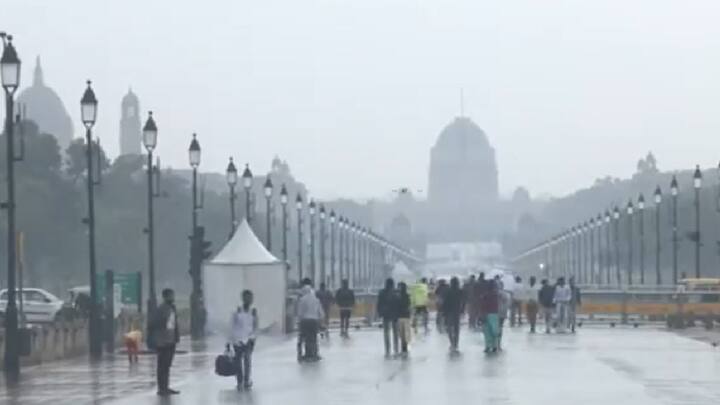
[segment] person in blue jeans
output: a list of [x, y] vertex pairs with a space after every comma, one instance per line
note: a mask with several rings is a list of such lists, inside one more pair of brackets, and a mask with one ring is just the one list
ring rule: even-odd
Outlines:
[[482, 309], [485, 316], [485, 321], [483, 325], [483, 329], [485, 341], [485, 353], [494, 353], [498, 351], [499, 345], [499, 298], [498, 284], [493, 280], [486, 281], [486, 290], [483, 295], [482, 304]]
[[242, 291], [242, 305], [235, 310], [231, 317], [230, 340], [234, 350], [234, 359], [237, 370], [236, 378], [238, 390], [247, 389], [251, 388], [252, 384], [251, 378], [252, 355], [255, 343], [256, 333], [258, 326], [258, 315], [256, 309], [252, 307], [253, 299], [253, 293], [249, 290]]

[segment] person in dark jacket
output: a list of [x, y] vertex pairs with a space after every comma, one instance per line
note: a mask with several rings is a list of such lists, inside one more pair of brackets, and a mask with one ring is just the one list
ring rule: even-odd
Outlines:
[[355, 298], [353, 290], [349, 288], [349, 283], [347, 279], [343, 279], [341, 283], [341, 288], [336, 292], [335, 301], [339, 309], [340, 320], [341, 336], [346, 338], [349, 337], [349, 323], [355, 303]]
[[398, 313], [397, 313], [399, 297], [395, 287], [394, 281], [391, 277], [386, 280], [385, 288], [379, 292], [376, 306], [378, 315], [382, 319], [384, 334], [385, 355], [388, 359], [391, 355], [390, 338], [392, 332], [392, 347], [394, 355], [398, 355]]
[[449, 287], [445, 279], [440, 279], [436, 288], [434, 292], [435, 298], [435, 302], [437, 311], [436, 322], [437, 331], [440, 333], [444, 333], [445, 323], [442, 310], [444, 298]]
[[157, 369], [156, 373], [158, 390], [157, 395], [164, 396], [179, 394], [179, 391], [175, 390], [169, 388], [169, 375], [175, 353], [177, 343], [179, 342], [179, 330], [177, 324], [177, 318], [176, 309], [174, 303], [174, 290], [165, 288], [162, 292], [163, 303], [157, 308], [153, 317], [152, 326], [152, 337], [157, 355]]
[[555, 289], [549, 284], [547, 279], [543, 279], [541, 282], [541, 287], [538, 293], [538, 300], [542, 310], [546, 328], [546, 333], [550, 334], [550, 330], [553, 318], [554, 306], [553, 302], [555, 293]]
[[577, 310], [581, 307], [582, 303], [581, 290], [577, 285], [574, 277], [570, 277], [569, 281], [569, 285], [571, 290], [571, 299], [569, 305], [569, 318], [571, 329], [571, 333], [576, 333], [577, 315]]
[[497, 283], [493, 280], [488, 280], [484, 282], [485, 286], [482, 297], [482, 311], [485, 317], [483, 328], [485, 343], [485, 353], [493, 353], [498, 351], [499, 345], [498, 336], [499, 338], [499, 292]]
[[465, 301], [463, 292], [460, 287], [460, 283], [458, 277], [453, 277], [450, 282], [450, 285], [448, 289], [445, 293], [441, 310], [446, 323], [446, 327], [448, 332], [448, 336], [450, 341], [450, 353], [458, 353], [459, 335], [459, 330], [460, 318], [464, 310], [464, 303]]
[[324, 283], [320, 283], [320, 287], [316, 294], [317, 298], [319, 299], [325, 315], [321, 327], [321, 337], [329, 338], [329, 323], [330, 309], [333, 303], [334, 299], [333, 294], [326, 288], [326, 284]]
[[398, 306], [397, 310], [398, 320], [398, 333], [400, 338], [401, 354], [405, 358], [408, 354], [408, 348], [412, 333], [411, 316], [412, 310], [411, 299], [407, 289], [407, 285], [403, 282], [398, 283]]

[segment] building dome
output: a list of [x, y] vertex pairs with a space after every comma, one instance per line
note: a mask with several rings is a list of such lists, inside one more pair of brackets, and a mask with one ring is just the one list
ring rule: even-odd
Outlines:
[[470, 118], [464, 117], [457, 117], [443, 129], [438, 138], [435, 145], [435, 149], [444, 149], [456, 151], [469, 150], [470, 152], [478, 150], [493, 150], [484, 131], [474, 122]]
[[122, 105], [123, 107], [132, 106], [139, 106], [139, 100], [137, 96], [132, 90], [130, 87], [127, 94], [123, 97], [122, 101]]
[[41, 132], [53, 135], [56, 139], [62, 151], [66, 149], [73, 138], [73, 123], [62, 101], [55, 91], [49, 87], [45, 85], [42, 68], [39, 57], [37, 57], [32, 86], [21, 91], [17, 99], [17, 105], [21, 107], [27, 114], [27, 118], [32, 120], [38, 124]]

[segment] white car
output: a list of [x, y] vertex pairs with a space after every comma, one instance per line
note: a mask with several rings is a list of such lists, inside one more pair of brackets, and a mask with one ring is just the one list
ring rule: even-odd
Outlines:
[[[42, 289], [34, 288], [24, 288], [22, 291], [23, 305], [23, 310], [25, 317], [27, 323], [36, 323], [53, 322], [58, 319], [60, 312], [63, 307], [63, 301], [52, 294]], [[7, 305], [8, 293], [7, 288], [0, 291], [0, 318], [4, 318]], [[18, 295], [16, 295], [16, 302], [19, 312], [20, 298], [18, 289]]]

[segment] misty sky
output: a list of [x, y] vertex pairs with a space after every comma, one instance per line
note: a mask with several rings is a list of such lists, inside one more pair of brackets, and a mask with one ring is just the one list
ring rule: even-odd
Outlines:
[[185, 167], [191, 132], [197, 132], [203, 148], [203, 170], [224, 171], [229, 154], [263, 173], [275, 153], [288, 160], [295, 175], [307, 183], [317, 197], [384, 197], [400, 185], [426, 190], [429, 151], [441, 129], [459, 113], [459, 88], [465, 88], [465, 112], [486, 131], [497, 152], [501, 191], [507, 194], [519, 185], [527, 185], [532, 193], [564, 194], [605, 175], [628, 176], [634, 171], [637, 159], [652, 149], [662, 170], [688, 168], [696, 164], [715, 167], [720, 156], [720, 3], [716, 0], [606, 0], [602, 1], [502, 0], [334, 0], [191, 1], [1, 0], [0, 29], [13, 33], [24, 64], [24, 85], [30, 85], [35, 56], [41, 54], [47, 82], [65, 101], [80, 135], [79, 102], [86, 78], [92, 78], [101, 107], [97, 132], [111, 155], [117, 155], [120, 100], [130, 85], [140, 97], [142, 110], [153, 109], [160, 129], [158, 150], [165, 164]]

